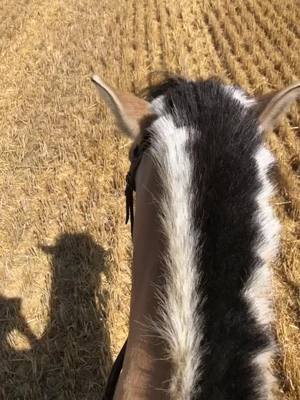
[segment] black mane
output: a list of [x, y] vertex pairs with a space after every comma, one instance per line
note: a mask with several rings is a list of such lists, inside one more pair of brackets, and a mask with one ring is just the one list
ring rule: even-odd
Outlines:
[[193, 213], [195, 229], [198, 234], [198, 269], [202, 278], [198, 286], [198, 294], [204, 300], [198, 312], [204, 314], [204, 327], [199, 325], [199, 331], [204, 330], [204, 337], [201, 349], [206, 348], [205, 353], [199, 349], [199, 355], [202, 359], [194, 400], [251, 400], [266, 399], [258, 389], [263, 383], [261, 373], [253, 363], [253, 357], [269, 348], [271, 340], [268, 330], [262, 328], [258, 323], [243, 295], [246, 284], [256, 268], [260, 268], [262, 264], [255, 251], [260, 235], [260, 229], [256, 217], [258, 207], [256, 198], [261, 186], [254, 156], [262, 145], [262, 139], [258, 131], [258, 123], [254, 108], [246, 107], [219, 81], [215, 79], [194, 82], [185, 80], [179, 77], [172, 77], [161, 84], [150, 88], [148, 92], [148, 100], [164, 95], [164, 114], [171, 114], [177, 127], [188, 127], [191, 133], [188, 144], [189, 154], [193, 164], [193, 183], [195, 199]]

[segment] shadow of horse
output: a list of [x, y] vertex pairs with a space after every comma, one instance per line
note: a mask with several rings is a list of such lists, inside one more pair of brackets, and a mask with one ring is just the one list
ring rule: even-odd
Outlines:
[[[91, 400], [101, 398], [106, 378], [112, 363], [110, 351], [110, 340], [106, 324], [106, 314], [107, 296], [101, 289], [101, 273], [105, 268], [105, 262], [106, 254], [102, 247], [97, 244], [90, 235], [79, 233], [73, 234], [62, 234], [56, 241], [54, 246], [39, 246], [43, 251], [51, 256], [52, 276], [49, 319], [45, 330], [41, 338], [37, 339], [21, 314], [21, 300], [17, 298], [10, 298], [0, 297], [0, 356], [1, 360], [0, 375], [0, 397], [5, 400], [14, 399], [86, 399]], [[30, 343], [32, 349], [18, 351], [11, 346], [8, 339], [9, 333], [14, 329], [18, 330]]]

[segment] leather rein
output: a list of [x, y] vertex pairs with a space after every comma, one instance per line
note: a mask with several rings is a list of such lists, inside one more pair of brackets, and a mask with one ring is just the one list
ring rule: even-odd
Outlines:
[[[125, 189], [126, 205], [126, 217], [125, 221], [126, 225], [130, 220], [131, 228], [131, 234], [133, 237], [134, 215], [134, 198], [133, 194], [136, 190], [136, 186], [135, 181], [137, 171], [143, 156], [144, 151], [148, 146], [148, 138], [146, 134], [144, 139], [139, 146], [137, 146], [134, 150], [133, 158], [131, 162], [130, 168], [126, 176], [126, 185]], [[103, 400], [113, 400], [114, 395], [118, 381], [123, 365], [126, 349], [128, 338], [127, 338], [114, 363], [107, 381], [106, 386], [104, 391]]]

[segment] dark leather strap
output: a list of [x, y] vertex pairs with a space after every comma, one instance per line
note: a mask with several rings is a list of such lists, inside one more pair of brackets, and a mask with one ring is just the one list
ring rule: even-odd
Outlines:
[[142, 158], [147, 143], [145, 139], [140, 145], [136, 147], [135, 152], [135, 156], [132, 161], [130, 167], [128, 174], [127, 172], [126, 181], [125, 195], [126, 199], [126, 218], [125, 223], [127, 224], [130, 219], [131, 225], [131, 233], [133, 236], [134, 216], [134, 205], [133, 192], [136, 191], [136, 186], [135, 182], [136, 178], [136, 174]]
[[107, 382], [103, 398], [102, 400], [113, 400], [114, 395], [118, 381], [122, 368], [126, 349], [127, 341], [128, 340], [126, 340], [113, 365], [109, 376]]
[[[130, 169], [126, 177], [126, 186], [125, 190], [126, 202], [126, 218], [125, 223], [127, 224], [130, 219], [131, 225], [131, 234], [133, 234], [134, 214], [134, 206], [133, 193], [135, 190], [135, 176], [138, 165], [140, 160], [136, 160], [131, 165]], [[120, 374], [123, 366], [124, 358], [126, 350], [127, 343], [127, 339], [117, 357], [113, 365], [109, 376], [107, 382], [102, 400], [113, 400], [114, 395]]]
[[[144, 151], [148, 146], [148, 135], [145, 135], [143, 140], [141, 144], [136, 148], [136, 154], [134, 158], [131, 163], [129, 171], [126, 177], [126, 186], [125, 190], [126, 204], [126, 219], [125, 223], [127, 224], [130, 219], [131, 225], [131, 234], [133, 234], [134, 218], [134, 202], [133, 193], [136, 189], [135, 182], [136, 174], [137, 170], [142, 158]], [[112, 367], [110, 375], [109, 375], [104, 393], [103, 400], [112, 400], [115, 392], [118, 381], [123, 365], [127, 342], [128, 338], [123, 346], [114, 363]]]
[[130, 219], [131, 229], [131, 235], [133, 235], [134, 214], [134, 206], [133, 193], [135, 190], [134, 178], [131, 170], [127, 173], [126, 180], [126, 186], [125, 190], [126, 204], [126, 218], [125, 223], [126, 225]]

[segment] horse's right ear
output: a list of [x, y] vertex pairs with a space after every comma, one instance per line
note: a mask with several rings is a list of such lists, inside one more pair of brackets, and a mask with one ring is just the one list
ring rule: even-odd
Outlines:
[[144, 121], [152, 116], [153, 114], [150, 103], [131, 94], [114, 89], [108, 85], [97, 75], [93, 75], [91, 79], [96, 86], [99, 93], [113, 113], [117, 121], [118, 125], [127, 135], [133, 139], [136, 139], [139, 135]]
[[261, 127], [263, 131], [271, 130], [275, 128], [279, 121], [280, 117], [284, 116], [293, 102], [300, 98], [300, 82], [297, 82], [279, 91], [275, 92], [265, 95], [259, 99], [256, 106], [259, 117], [259, 122]]

